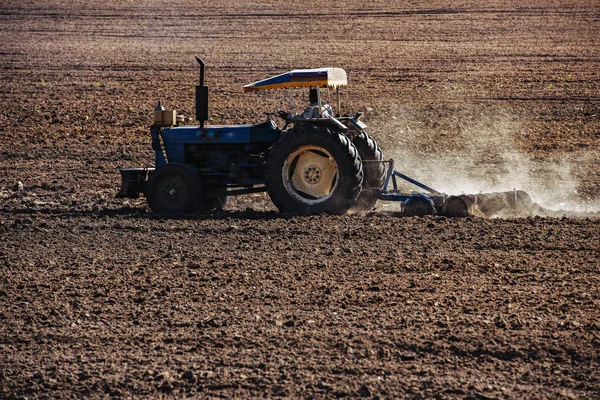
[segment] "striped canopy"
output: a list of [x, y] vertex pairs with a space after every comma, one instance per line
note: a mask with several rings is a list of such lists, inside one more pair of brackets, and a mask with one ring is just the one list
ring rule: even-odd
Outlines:
[[244, 92], [280, 89], [311, 87], [330, 87], [334, 88], [347, 85], [347, 76], [345, 70], [340, 68], [320, 68], [316, 69], [305, 69], [295, 70], [246, 85], [243, 88]]

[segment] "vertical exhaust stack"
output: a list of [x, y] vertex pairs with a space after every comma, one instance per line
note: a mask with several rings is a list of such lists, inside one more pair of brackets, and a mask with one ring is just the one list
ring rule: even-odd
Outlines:
[[197, 56], [195, 56], [196, 60], [200, 64], [199, 81], [199, 85], [196, 86], [196, 119], [200, 122], [200, 126], [201, 130], [204, 126], [204, 122], [208, 119], [208, 86], [204, 85], [205, 77], [205, 65], [204, 61]]

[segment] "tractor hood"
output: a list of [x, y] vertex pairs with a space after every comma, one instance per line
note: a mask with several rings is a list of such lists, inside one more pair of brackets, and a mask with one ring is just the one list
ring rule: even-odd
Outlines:
[[347, 76], [345, 70], [340, 68], [320, 68], [316, 69], [303, 69], [295, 70], [246, 85], [243, 88], [244, 92], [293, 88], [316, 87], [328, 87], [335, 88], [347, 85]]

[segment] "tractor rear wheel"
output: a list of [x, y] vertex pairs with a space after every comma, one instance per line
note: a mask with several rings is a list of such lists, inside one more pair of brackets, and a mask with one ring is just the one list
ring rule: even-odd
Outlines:
[[150, 174], [145, 190], [145, 195], [150, 209], [155, 213], [161, 213], [173, 215], [195, 212], [202, 193], [202, 188], [201, 181], [194, 168], [188, 165], [173, 163], [169, 163], [158, 168]]
[[295, 127], [283, 135], [271, 148], [266, 167], [266, 184], [269, 196], [281, 212], [301, 215], [316, 214], [344, 214], [355, 202], [360, 192], [363, 176], [361, 161], [357, 149], [346, 136], [322, 126], [303, 125]]
[[363, 181], [362, 190], [356, 202], [351, 209], [351, 211], [366, 211], [372, 209], [377, 201], [377, 190], [382, 189], [385, 179], [385, 167], [383, 163], [384, 159], [383, 153], [375, 140], [369, 136], [366, 132], [362, 131], [353, 141], [353, 143], [357, 149], [361, 158], [364, 177]]

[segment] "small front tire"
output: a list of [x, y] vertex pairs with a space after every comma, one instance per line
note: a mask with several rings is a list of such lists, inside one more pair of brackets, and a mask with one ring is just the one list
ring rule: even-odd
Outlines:
[[196, 209], [202, 194], [202, 188], [201, 181], [194, 168], [188, 165], [173, 163], [169, 163], [158, 168], [150, 174], [145, 190], [145, 195], [149, 206], [153, 213], [175, 215], [194, 212]]

